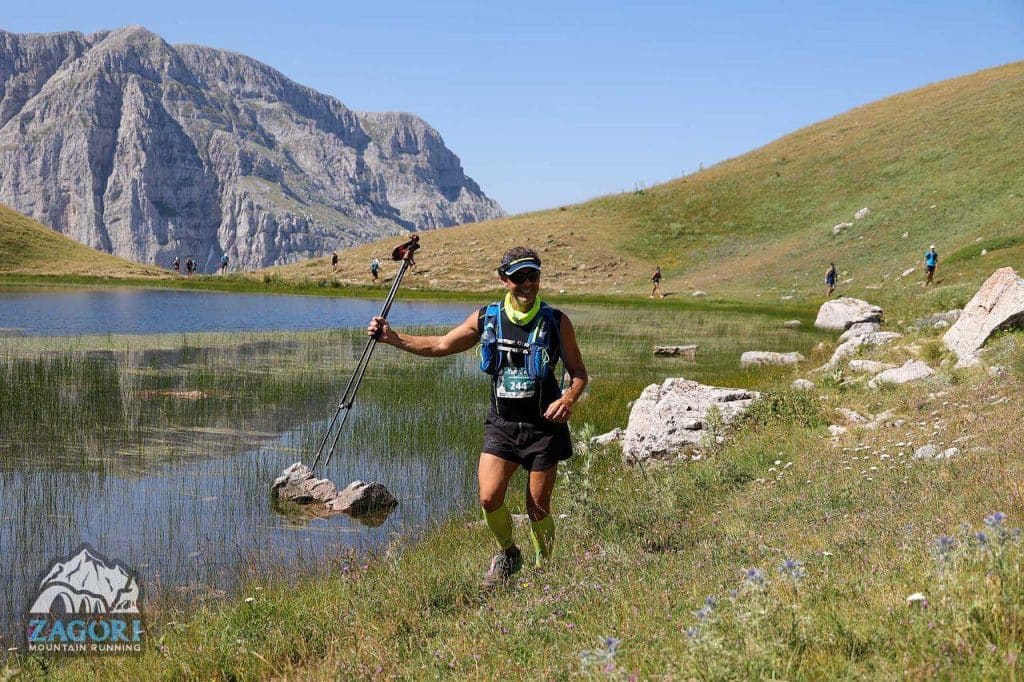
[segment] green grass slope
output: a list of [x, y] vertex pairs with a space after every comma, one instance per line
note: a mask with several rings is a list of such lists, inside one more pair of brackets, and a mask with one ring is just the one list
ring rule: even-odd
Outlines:
[[0, 204], [0, 275], [20, 275], [53, 277], [82, 276], [117, 279], [167, 277], [170, 273], [158, 267], [134, 263], [80, 244], [5, 206]]
[[[682, 296], [700, 288], [713, 297], [739, 298], [795, 296], [805, 298], [820, 294], [827, 261], [835, 259], [842, 274], [840, 292], [886, 301], [913, 299], [920, 290], [923, 253], [932, 242], [939, 248], [941, 287], [929, 295], [937, 305], [964, 298], [996, 267], [1018, 264], [1024, 254], [1024, 147], [1024, 62], [978, 72], [879, 101], [798, 131], [757, 150], [689, 176], [639, 192], [607, 196], [578, 205], [425, 233], [413, 286], [453, 289], [485, 289], [493, 286], [493, 265], [507, 247], [518, 242], [537, 246], [546, 260], [546, 286], [571, 292], [636, 293], [644, 290], [655, 264], [664, 268], [666, 289]], [[396, 239], [342, 251], [340, 272], [334, 276], [326, 258], [274, 269], [286, 282], [335, 277], [344, 282], [367, 282], [369, 259], [386, 255]], [[853, 214], [863, 206], [871, 209], [868, 218], [854, 221]], [[831, 228], [841, 222], [855, 223], [835, 237]], [[916, 265], [915, 275], [897, 277]]]

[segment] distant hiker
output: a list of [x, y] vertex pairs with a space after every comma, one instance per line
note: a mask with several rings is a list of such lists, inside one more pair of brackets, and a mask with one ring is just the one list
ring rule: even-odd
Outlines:
[[220, 261], [221, 265], [221, 274], [225, 273], [229, 262], [229, 258], [227, 254], [223, 254]]
[[825, 284], [827, 288], [827, 296], [831, 297], [836, 285], [837, 275], [837, 270], [834, 262], [831, 262], [825, 274]]
[[178, 274], [180, 274], [180, 258], [176, 256], [174, 259], [173, 263], [173, 267], [174, 271]]
[[[504, 299], [474, 311], [458, 326], [442, 336], [415, 336], [395, 331], [384, 318], [374, 317], [367, 328], [370, 335], [380, 334], [379, 341], [419, 356], [438, 357], [467, 351], [481, 342], [481, 370], [490, 376], [491, 396], [478, 468], [479, 496], [485, 522], [501, 550], [492, 560], [484, 579], [485, 589], [505, 583], [522, 565], [522, 555], [513, 538], [512, 516], [505, 503], [506, 490], [515, 471], [521, 467], [527, 472], [526, 506], [530, 522], [535, 567], [549, 559], [556, 534], [550, 505], [558, 464], [573, 455], [568, 422], [574, 405], [589, 382], [570, 318], [539, 299], [541, 262], [535, 251], [518, 246], [505, 253], [497, 274], [506, 293]], [[564, 394], [560, 389], [554, 370], [560, 358], [572, 381]]]
[[195, 264], [193, 259], [189, 258], [186, 261], [186, 274], [189, 278], [191, 276], [195, 268]]
[[380, 261], [375, 257], [371, 260], [370, 267], [370, 271], [372, 278], [373, 283], [376, 284], [378, 280]]
[[331, 262], [332, 266], [332, 273], [336, 273], [338, 269], [338, 264], [339, 260], [338, 255], [335, 250], [332, 254]]
[[651, 278], [653, 285], [652, 291], [649, 297], [653, 298], [656, 292], [660, 298], [665, 298], [664, 294], [660, 291], [660, 284], [662, 277], [660, 266], [657, 266]]
[[927, 275], [925, 285], [926, 286], [932, 283], [934, 274], [938, 260], [938, 256], [935, 244], [932, 244], [929, 249], [925, 254], [924, 259]]
[[420, 248], [418, 235], [413, 234], [408, 241], [397, 247], [393, 250], [391, 256], [392, 260], [397, 261], [406, 260], [408, 255], [409, 267], [410, 271], [415, 268], [415, 262], [412, 254]]

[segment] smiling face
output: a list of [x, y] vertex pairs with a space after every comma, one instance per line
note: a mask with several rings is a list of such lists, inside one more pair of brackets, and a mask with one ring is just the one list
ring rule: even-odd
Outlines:
[[[524, 311], [529, 309], [533, 305], [540, 288], [540, 272], [532, 268], [526, 268], [518, 271], [509, 276], [499, 278], [503, 287], [511, 293], [517, 308]], [[518, 278], [522, 282], [515, 282]]]

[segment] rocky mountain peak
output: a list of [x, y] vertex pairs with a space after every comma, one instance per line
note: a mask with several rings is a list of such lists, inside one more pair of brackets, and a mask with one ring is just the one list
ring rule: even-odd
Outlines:
[[423, 230], [498, 217], [502, 212], [463, 171], [461, 163], [436, 130], [411, 113], [356, 113], [334, 98], [298, 84], [271, 67], [238, 53], [192, 45], [173, 46], [140, 25], [95, 33], [19, 34], [0, 32], [0, 201], [83, 243], [134, 260], [169, 266], [175, 256], [196, 259], [202, 271], [212, 271], [225, 252], [235, 267], [256, 268], [319, 256], [338, 248], [412, 230]]

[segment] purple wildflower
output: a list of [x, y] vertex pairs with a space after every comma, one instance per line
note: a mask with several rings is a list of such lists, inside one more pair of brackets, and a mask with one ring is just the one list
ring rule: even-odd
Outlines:
[[745, 580], [748, 584], [760, 587], [764, 585], [765, 581], [765, 574], [758, 568], [752, 567], [745, 570]]
[[806, 576], [806, 572], [801, 561], [792, 559], [786, 559], [780, 567], [779, 572], [788, 577], [795, 582], [798, 582]]
[[696, 626], [686, 629], [685, 633], [688, 639], [693, 640], [699, 639], [700, 635], [700, 631], [699, 627]]
[[605, 648], [609, 653], [613, 655], [616, 653], [619, 646], [621, 642], [621, 639], [610, 636], [603, 638], [603, 644]]
[[708, 606], [704, 606], [697, 611], [693, 612], [693, 615], [700, 621], [705, 620], [712, 612], [712, 608]]
[[944, 561], [951, 559], [951, 553], [955, 545], [955, 539], [947, 535], [940, 535], [934, 542], [933, 547], [933, 551], [937, 559]]
[[715, 596], [711, 595], [705, 598], [704, 604], [709, 608], [713, 609], [717, 604], [717, 600]]
[[984, 517], [984, 524], [992, 529], [996, 530], [1001, 528], [1006, 518], [1006, 514], [998, 511]]

